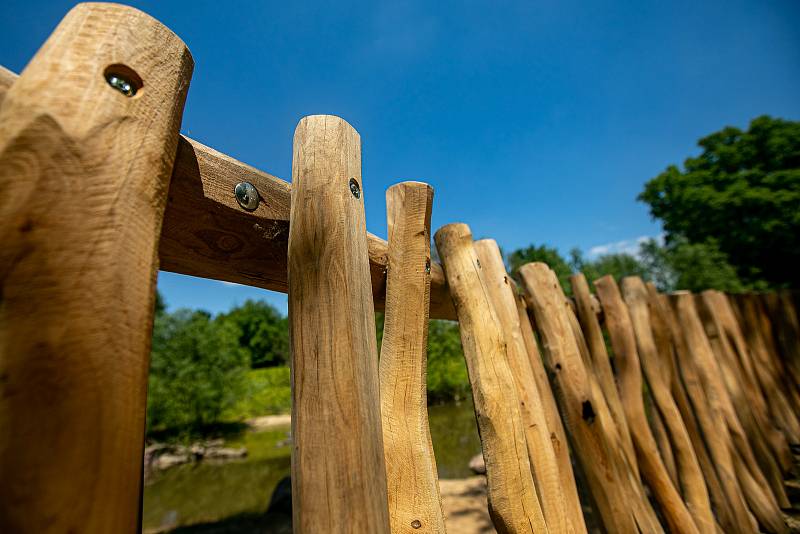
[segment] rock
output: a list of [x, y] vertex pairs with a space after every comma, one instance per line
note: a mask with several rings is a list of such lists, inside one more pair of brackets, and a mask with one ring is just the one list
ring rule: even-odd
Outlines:
[[189, 462], [190, 460], [190, 455], [180, 454], [165, 453], [158, 456], [153, 463], [153, 467], [157, 469], [162, 470]]
[[486, 474], [486, 470], [485, 461], [482, 453], [479, 453], [472, 458], [469, 462], [469, 468], [477, 474]]
[[243, 458], [247, 456], [247, 449], [243, 447], [241, 448], [228, 448], [221, 447], [217, 448], [209, 448], [205, 449], [203, 456], [204, 459], [226, 460]]

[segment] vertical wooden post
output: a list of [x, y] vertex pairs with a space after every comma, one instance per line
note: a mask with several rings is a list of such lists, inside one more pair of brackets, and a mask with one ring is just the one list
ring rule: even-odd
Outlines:
[[391, 187], [386, 191], [388, 236], [388, 264], [384, 332], [379, 366], [381, 409], [391, 531], [395, 533], [445, 533], [445, 528], [438, 483], [437, 470], [430, 435], [427, 410], [426, 367], [430, 291], [430, 226], [433, 190], [428, 184], [417, 182], [404, 182]]
[[506, 349], [497, 316], [480, 273], [482, 266], [476, 255], [469, 226], [463, 224], [449, 224], [438, 230], [435, 236], [436, 246], [441, 258], [459, 321], [462, 343], [472, 388], [477, 420], [487, 472], [489, 510], [496, 529], [501, 533], [537, 533], [548, 532], [534, 484], [527, 451], [524, 423], [521, 416], [513, 377], [508, 365]]
[[[0, 471], [4, 483], [0, 503], [0, 532], [138, 532], [147, 379], [157, 266], [157, 244], [193, 60], [183, 42], [157, 21], [133, 8], [110, 4], [79, 4], [67, 15], [5, 95], [0, 110], [0, 375]], [[137, 93], [129, 97], [106, 81], [115, 75]]]
[[293, 180], [288, 251], [289, 314], [292, 357], [292, 432], [294, 443], [292, 458], [293, 524], [295, 533], [339, 532], [344, 533], [389, 533], [388, 505], [380, 413], [377, 350], [361, 178], [361, 137], [348, 123], [338, 117], [319, 115], [302, 118], [295, 131], [292, 174]]
[[507, 351], [509, 367], [513, 375], [523, 421], [529, 457], [536, 487], [549, 531], [554, 534], [573, 532], [572, 519], [566, 514], [564, 489], [560, 484], [559, 468], [551, 440], [542, 402], [521, 332], [515, 297], [498, 245], [493, 239], [475, 241], [475, 249], [481, 265], [481, 273], [488, 291], [488, 295], [495, 309]]
[[[665, 433], [674, 446], [673, 450], [679, 484], [675, 485], [678, 490], [682, 489], [689, 510], [699, 531], [710, 534], [716, 531], [716, 525], [711, 508], [707, 487], [687, 430], [669, 387], [670, 372], [668, 363], [669, 353], [660, 358], [653, 330], [647, 290], [641, 279], [637, 277], [626, 277], [622, 283], [622, 292], [630, 314], [630, 326], [634, 331], [636, 344], [642, 368], [646, 377], [650, 392], [655, 402], [654, 412], [660, 416], [666, 429]], [[666, 352], [670, 350], [662, 345], [661, 350]]]
[[523, 296], [519, 294], [513, 279], [508, 281], [515, 286], [515, 297], [521, 332], [542, 404], [548, 429], [550, 430], [550, 441], [558, 462], [560, 481], [566, 501], [565, 506], [575, 532], [585, 534], [586, 529], [583, 511], [577, 490], [577, 484], [569, 452], [568, 440], [549, 381], [536, 340]]
[[635, 338], [629, 314], [623, 300], [616, 282], [610, 274], [594, 281], [598, 296], [602, 305], [617, 364], [619, 375], [619, 387], [624, 409], [632, 432], [632, 436], [642, 474], [652, 490], [671, 531], [678, 532], [700, 532], [673, 484], [658, 452], [658, 448], [647, 421], [642, 396], [642, 376]]

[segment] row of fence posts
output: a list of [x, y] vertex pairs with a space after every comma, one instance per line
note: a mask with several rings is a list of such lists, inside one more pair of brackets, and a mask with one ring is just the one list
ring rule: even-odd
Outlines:
[[[517, 282], [508, 273], [494, 240], [474, 241], [468, 225], [448, 224], [434, 236], [459, 324], [486, 468], [489, 511], [498, 533], [587, 533], [576, 479], [586, 484], [593, 509], [606, 532], [788, 533], [781, 509], [790, 506], [783, 480], [794, 464], [790, 446], [800, 444], [800, 326], [791, 294], [729, 295], [717, 292], [663, 294], [637, 277], [594, 280], [595, 296], [582, 273], [571, 276], [572, 300], [566, 297], [554, 273], [542, 262], [523, 265]], [[193, 62], [186, 46], [164, 26], [135, 9], [111, 4], [80, 4], [69, 13], [18, 78], [0, 70], [0, 481], [0, 532], [132, 532], [139, 528], [146, 386], [160, 232]], [[292, 359], [292, 484], [294, 532], [445, 532], [445, 528], [426, 407], [426, 347], [431, 294], [431, 186], [405, 181], [387, 190], [388, 247], [386, 257], [385, 328], [379, 359], [376, 341], [370, 252], [365, 223], [360, 136], [347, 122], [335, 116], [305, 117], [295, 129], [287, 259], [287, 278]]]

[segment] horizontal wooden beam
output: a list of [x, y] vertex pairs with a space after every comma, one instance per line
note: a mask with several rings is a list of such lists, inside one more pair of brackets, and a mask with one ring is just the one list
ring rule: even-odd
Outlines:
[[[287, 293], [287, 256], [291, 184], [279, 178], [249, 166], [181, 135], [173, 171], [159, 248], [160, 270], [242, 284]], [[387, 242], [368, 233], [369, 258], [375, 307], [380, 311], [384, 307], [386, 284]], [[431, 318], [456, 320], [456, 316], [441, 264], [431, 263]], [[238, 203], [233, 193], [235, 185], [243, 180], [255, 185], [261, 199], [255, 211], [246, 211]], [[0, 66], [0, 103], [16, 77], [14, 73]]]

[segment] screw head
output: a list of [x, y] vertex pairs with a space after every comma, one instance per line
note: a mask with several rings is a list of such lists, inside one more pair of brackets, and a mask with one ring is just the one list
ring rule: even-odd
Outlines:
[[421, 528], [422, 524], [420, 520], [414, 519], [411, 523], [412, 528], [417, 529]]
[[132, 83], [125, 79], [121, 76], [117, 74], [108, 74], [106, 78], [107, 83], [112, 87], [120, 92], [126, 96], [131, 97], [136, 94], [136, 88]]
[[349, 182], [349, 184], [350, 190], [352, 194], [356, 199], [360, 199], [361, 194], [360, 187], [358, 183], [355, 178], [351, 178]]
[[431, 270], [431, 263], [430, 259], [427, 259], [425, 265], [425, 272], [428, 274], [430, 274]]
[[244, 209], [248, 211], [253, 211], [259, 206], [259, 195], [257, 190], [254, 185], [248, 182], [240, 182], [235, 186], [234, 193], [239, 205]]

